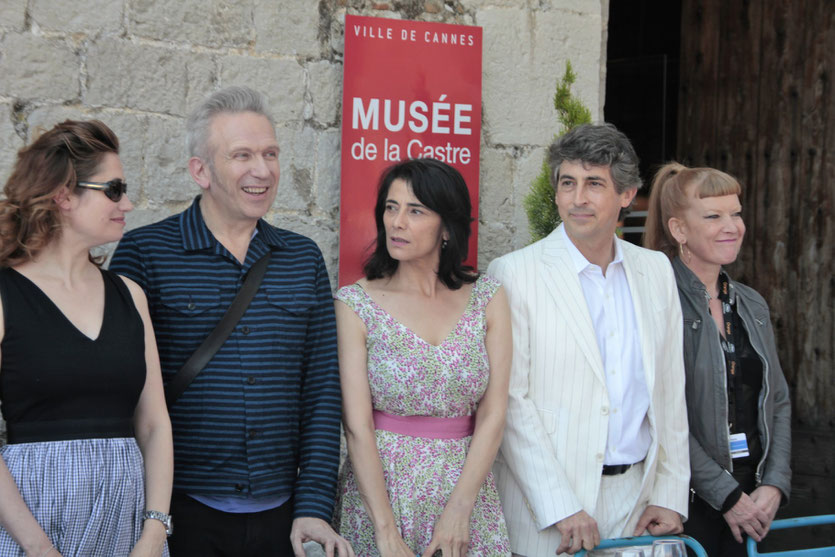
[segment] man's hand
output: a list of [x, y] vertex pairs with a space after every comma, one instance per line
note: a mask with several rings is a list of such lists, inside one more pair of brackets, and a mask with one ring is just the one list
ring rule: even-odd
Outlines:
[[599, 544], [601, 540], [596, 521], [584, 511], [582, 510], [556, 523], [556, 527], [561, 535], [561, 541], [559, 546], [556, 551], [557, 554], [564, 553], [574, 554], [583, 549], [590, 551]]
[[680, 534], [683, 530], [683, 525], [680, 514], [670, 509], [654, 505], [649, 505], [644, 511], [641, 516], [633, 534], [635, 536], [641, 535], [645, 530], [649, 531], [650, 535], [657, 536], [673, 534]]
[[734, 537], [738, 543], [743, 543], [742, 530], [756, 541], [760, 542], [767, 531], [770, 524], [769, 516], [755, 503], [749, 495], [743, 493], [738, 502], [728, 511], [723, 515], [731, 530]]
[[768, 521], [765, 525], [765, 529], [763, 536], [767, 534], [773, 521], [782, 499], [782, 495], [779, 489], [770, 485], [761, 485], [752, 492], [750, 496], [753, 502], [766, 514]]
[[305, 557], [304, 543], [310, 541], [318, 542], [324, 547], [327, 557], [355, 557], [353, 550], [348, 542], [334, 531], [329, 524], [319, 518], [311, 517], [298, 517], [293, 522], [290, 537], [295, 557]]

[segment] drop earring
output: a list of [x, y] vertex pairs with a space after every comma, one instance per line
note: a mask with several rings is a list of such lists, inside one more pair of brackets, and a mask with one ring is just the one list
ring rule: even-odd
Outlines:
[[687, 264], [689, 264], [692, 258], [692, 254], [688, 248], [687, 249], [684, 243], [679, 243], [680, 258]]

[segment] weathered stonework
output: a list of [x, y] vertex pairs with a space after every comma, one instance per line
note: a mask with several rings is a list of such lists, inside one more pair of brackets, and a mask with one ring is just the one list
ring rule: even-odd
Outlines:
[[[123, 3], [110, 0], [31, 0], [29, 7], [29, 12], [33, 24], [39, 26], [42, 30], [85, 33], [93, 35], [111, 33], [119, 30], [122, 25]], [[90, 18], [90, 14], [95, 14], [94, 18]]]
[[[187, 175], [183, 136], [183, 117], [207, 93], [227, 85], [246, 84], [265, 92], [278, 125], [282, 149], [282, 193], [272, 212], [278, 220], [288, 214], [305, 223], [330, 218], [333, 237], [323, 248], [333, 260], [338, 218], [339, 139], [345, 13], [477, 25], [484, 27], [483, 118], [480, 217], [480, 268], [505, 247], [519, 247], [529, 241], [521, 201], [541, 163], [542, 149], [551, 139], [559, 126], [551, 103], [555, 81], [570, 58], [578, 74], [576, 90], [598, 120], [602, 114], [605, 28], [608, 8], [606, 0], [544, 0], [536, 2], [493, 0], [378, 2], [367, 0], [233, 0], [229, 1], [105, 0], [5, 0], [0, 6], [0, 101], [5, 106], [0, 142], [6, 152], [0, 157], [0, 175], [7, 176], [12, 160], [7, 151], [20, 146], [20, 133], [30, 139], [32, 127], [68, 117], [98, 117], [113, 125], [123, 142], [122, 152], [134, 202], [143, 210], [178, 209], [198, 191]], [[12, 115], [12, 106], [23, 107]]]
[[257, 50], [302, 57], [319, 57], [323, 45], [318, 39], [320, 18], [318, 2], [310, 1], [288, 2], [277, 2], [273, 0], [254, 0], [253, 17], [257, 38], [255, 44]]
[[176, 43], [217, 47], [246, 47], [254, 37], [252, 1], [248, 0], [154, 0], [134, 0], [129, 3], [130, 9], [128, 17], [131, 35]]
[[24, 144], [23, 140], [19, 137], [15, 131], [13, 121], [14, 116], [12, 103], [5, 102], [0, 104], [0, 183], [4, 184], [8, 178], [16, 158], [16, 153]]
[[[338, 250], [339, 160], [344, 24], [346, 13], [379, 17], [406, 18], [481, 26], [484, 30], [481, 189], [479, 216], [479, 267], [484, 268], [493, 257], [530, 241], [522, 201], [541, 165], [544, 147], [559, 129], [551, 101], [555, 83], [569, 58], [579, 74], [575, 90], [599, 120], [602, 113], [607, 1], [594, 0], [546, 0], [525, 3], [518, 0], [477, 0], [393, 2], [362, 0], [241, 0], [221, 1], [111, 0], [6, 0], [0, 7], [0, 95], [5, 120], [0, 125], [0, 176], [7, 176], [22, 136], [30, 140], [35, 125], [49, 126], [67, 117], [99, 118], [112, 125], [122, 141], [122, 155], [134, 204], [144, 214], [161, 215], [181, 209], [200, 191], [187, 174], [183, 117], [206, 94], [226, 85], [247, 84], [265, 93], [277, 124], [281, 147], [281, 192], [269, 218], [315, 229], [328, 259], [335, 262]], [[148, 218], [129, 217], [130, 226]], [[330, 269], [336, 284], [336, 265]]]
[[263, 92], [268, 101], [276, 122], [299, 122], [302, 118], [305, 101], [305, 81], [304, 70], [297, 60], [280, 58], [257, 58], [245, 55], [235, 55], [222, 58], [220, 62], [220, 82], [221, 86], [240, 85], [247, 85]]
[[[195, 66], [210, 72], [210, 66], [205, 63], [205, 55], [127, 40], [106, 38], [91, 45], [87, 57], [87, 93], [85, 101], [94, 106], [106, 106], [185, 116], [189, 108], [186, 104], [188, 85], [186, 76], [195, 78]], [[203, 76], [202, 82], [207, 82], [207, 77]]]
[[81, 63], [69, 43], [69, 39], [57, 38], [47, 38], [29, 33], [8, 33], [0, 39], [0, 95], [16, 98], [34, 98], [48, 102], [62, 102], [78, 98], [80, 87], [79, 75]]
[[22, 30], [25, 22], [26, 8], [26, 0], [5, 0], [0, 3], [0, 29], [4, 29], [18, 31]]
[[312, 106], [313, 112], [312, 117], [319, 124], [326, 126], [332, 126], [338, 123], [339, 113], [341, 109], [342, 93], [342, 65], [326, 60], [321, 60], [308, 64], [307, 69], [309, 75]]

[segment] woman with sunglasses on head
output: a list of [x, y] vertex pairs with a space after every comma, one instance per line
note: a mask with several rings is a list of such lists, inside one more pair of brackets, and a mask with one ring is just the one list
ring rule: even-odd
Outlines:
[[790, 496], [791, 409], [788, 387], [779, 362], [767, 304], [756, 291], [730, 278], [724, 267], [736, 261], [745, 232], [740, 203], [741, 186], [735, 178], [714, 168], [690, 168], [671, 162], [658, 170], [652, 186], [644, 246], [663, 252], [672, 260], [684, 318], [684, 356], [688, 415], [690, 431], [691, 498], [684, 532], [699, 541], [710, 556], [746, 556], [745, 535], [760, 541], [768, 531], [779, 505]]
[[102, 122], [65, 120], [21, 150], [0, 202], [0, 398], [9, 440], [0, 453], [0, 555], [7, 557], [107, 556], [156, 557], [167, 555], [166, 536], [173, 467], [171, 428], [164, 400], [157, 352], [144, 293], [135, 283], [99, 268], [89, 249], [121, 239], [126, 213], [133, 208], [127, 196], [117, 137]]
[[507, 531], [491, 468], [502, 438], [508, 394], [511, 347], [510, 313], [505, 292], [496, 280], [466, 267], [472, 208], [466, 184], [457, 169], [433, 159], [415, 159], [393, 165], [383, 174], [375, 207], [376, 249], [364, 266], [365, 278], [338, 291], [336, 307], [339, 359], [345, 429], [349, 459], [343, 470], [338, 522], [340, 531], [362, 557], [432, 557], [437, 552], [450, 557], [494, 557], [510, 555]]

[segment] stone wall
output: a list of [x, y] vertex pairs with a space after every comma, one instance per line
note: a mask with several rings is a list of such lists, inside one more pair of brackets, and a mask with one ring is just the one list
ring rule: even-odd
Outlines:
[[555, 81], [569, 58], [578, 72], [577, 90], [597, 120], [602, 117], [605, 71], [605, 49], [608, 0], [177, 0], [0, 0], [0, 182], [6, 181], [18, 149], [33, 138], [39, 127], [49, 127], [66, 118], [99, 118], [112, 127], [122, 141], [122, 156], [135, 210], [127, 217], [130, 228], [158, 220], [187, 206], [198, 190], [187, 173], [182, 121], [191, 107], [207, 93], [227, 85], [245, 84], [266, 93], [275, 116], [282, 148], [280, 193], [268, 221], [313, 237], [323, 250], [336, 285], [339, 196], [341, 88], [344, 19], [345, 13], [477, 25], [484, 28], [483, 118], [481, 156], [479, 267], [484, 268], [492, 258], [528, 243], [527, 225], [521, 201], [541, 165], [545, 147], [559, 126], [552, 104]]

